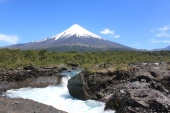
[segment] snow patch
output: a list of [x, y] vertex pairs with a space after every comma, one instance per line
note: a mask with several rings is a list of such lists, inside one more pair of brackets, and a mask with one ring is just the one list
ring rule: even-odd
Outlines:
[[36, 43], [42, 42], [47, 40], [51, 38], [47, 38], [45, 39], [41, 39], [43, 40], [36, 41]]
[[68, 38], [72, 36], [75, 36], [81, 38], [87, 38], [91, 37], [95, 38], [102, 39], [102, 38], [85, 29], [77, 24], [72, 25], [71, 27], [57, 35], [51, 38], [54, 38], [56, 40], [60, 38]]

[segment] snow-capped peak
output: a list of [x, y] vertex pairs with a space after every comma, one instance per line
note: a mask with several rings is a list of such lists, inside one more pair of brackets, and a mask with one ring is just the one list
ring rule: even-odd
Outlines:
[[77, 24], [72, 25], [71, 27], [57, 35], [52, 38], [56, 38], [54, 39], [56, 40], [60, 38], [67, 38], [72, 36], [76, 36], [82, 38], [83, 37], [87, 38], [91, 37], [95, 38], [102, 39], [102, 38], [85, 29]]

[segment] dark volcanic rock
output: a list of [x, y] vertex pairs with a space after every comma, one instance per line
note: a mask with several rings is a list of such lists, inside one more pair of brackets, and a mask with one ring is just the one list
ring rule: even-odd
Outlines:
[[106, 108], [105, 106], [106, 111], [108, 109], [115, 110], [119, 113], [129, 113], [144, 112], [148, 113], [153, 112], [170, 112], [170, 95], [169, 91], [170, 87], [170, 70], [166, 68], [170, 65], [166, 63], [141, 63], [143, 64], [132, 65], [132, 67], [128, 70], [121, 70], [110, 72], [111, 71], [105, 72], [103, 72], [97, 71], [93, 73], [90, 73], [86, 71], [82, 72], [69, 80], [68, 85], [69, 93], [74, 97], [85, 100], [88, 99], [93, 99], [102, 101], [106, 102]]
[[13, 99], [0, 97], [0, 113], [66, 113], [66, 112], [59, 110], [58, 110], [55, 108], [54, 107], [39, 103], [31, 100], [25, 99]]
[[89, 96], [88, 92], [85, 91], [89, 90], [90, 91], [87, 86], [85, 82], [84, 76], [86, 76], [85, 72], [82, 72], [77, 75], [79, 76], [75, 76], [71, 78], [72, 79], [68, 81], [68, 85], [67, 86], [69, 90], [69, 93], [74, 97], [76, 97], [83, 100], [87, 100], [89, 97]]
[[61, 78], [63, 77], [59, 76], [59, 75], [62, 70], [67, 70], [67, 68], [63, 65], [62, 65], [55, 67], [36, 67], [32, 65], [28, 66], [23, 68], [24, 69], [20, 69], [2, 70], [0, 72], [0, 93], [5, 91], [9, 89], [13, 89], [25, 87], [44, 87], [46, 86], [60, 84], [61, 82]]
[[108, 101], [106, 104], [105, 110], [106, 109], [114, 109], [118, 112], [116, 113], [141, 113], [162, 112], [169, 112], [170, 110], [170, 98], [166, 95], [161, 93], [161, 92], [151, 89], [135, 89], [127, 92], [126, 95], [123, 96], [123, 98], [118, 95], [119, 94], [114, 94]]
[[58, 110], [50, 106], [36, 102], [31, 100], [25, 99], [15, 99], [5, 98], [1, 97], [2, 96], [2, 92], [4, 92], [9, 89], [15, 89], [25, 87], [47, 87], [45, 86], [60, 84], [62, 76], [59, 75], [62, 70], [67, 70], [67, 69], [64, 65], [60, 65], [56, 67], [36, 67], [32, 65], [25, 67], [22, 69], [12, 69], [6, 70], [4, 69], [0, 71], [0, 108], [0, 113], [66, 113], [66, 112]]
[[[84, 71], [80, 73], [74, 77], [73, 77], [68, 81], [68, 85], [69, 93], [74, 97], [85, 100], [90, 99], [94, 99], [96, 100], [105, 99], [103, 98], [111, 93], [113, 93], [113, 89], [112, 85], [115, 84], [116, 84], [121, 81], [124, 81], [129, 78], [127, 77], [131, 78], [135, 75], [134, 74], [133, 70], [128, 70], [130, 71], [116, 71], [112, 73], [112, 72], [105, 73], [101, 73], [99, 72], [91, 74], [86, 71]], [[119, 75], [120, 77], [120, 78], [118, 77]]]
[[167, 76], [163, 77], [163, 78], [159, 80], [164, 86], [164, 87], [170, 91], [170, 76]]

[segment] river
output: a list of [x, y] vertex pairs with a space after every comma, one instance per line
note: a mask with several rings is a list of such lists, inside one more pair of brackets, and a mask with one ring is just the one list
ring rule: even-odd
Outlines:
[[4, 94], [9, 97], [12, 98], [20, 98], [29, 99], [45, 104], [50, 105], [58, 109], [65, 111], [69, 113], [114, 113], [114, 111], [104, 111], [104, 109], [105, 103], [97, 101], [92, 100], [88, 100], [84, 101], [71, 97], [68, 91], [67, 84], [68, 80], [73, 76], [74, 76], [80, 72], [81, 71], [73, 70], [69, 72], [67, 71], [63, 71], [62, 73], [65, 77], [62, 78], [62, 84], [60, 85], [54, 86], [50, 86], [43, 88], [27, 88], [13, 89], [9, 90], [5, 93]]

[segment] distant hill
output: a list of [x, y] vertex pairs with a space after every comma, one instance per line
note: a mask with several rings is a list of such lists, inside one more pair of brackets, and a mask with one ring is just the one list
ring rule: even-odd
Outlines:
[[152, 50], [154, 51], [162, 51], [160, 50], [170, 51], [170, 45], [164, 48], [156, 49]]
[[170, 52], [170, 45], [165, 48], [163, 49], [165, 50], [169, 50]]

